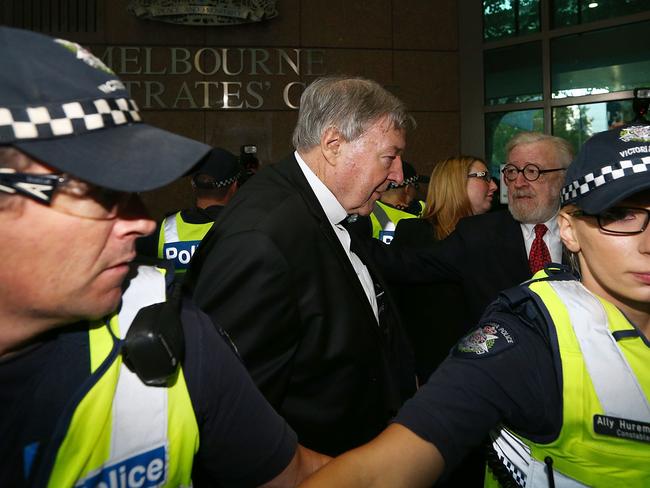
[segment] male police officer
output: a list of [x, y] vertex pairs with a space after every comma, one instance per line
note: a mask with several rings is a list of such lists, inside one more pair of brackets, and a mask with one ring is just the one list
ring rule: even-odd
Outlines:
[[[155, 267], [133, 266], [135, 238], [151, 233], [155, 223], [147, 218], [135, 193], [167, 184], [184, 173], [207, 153], [209, 147], [141, 123], [137, 108], [116, 76], [96, 58], [76, 44], [25, 31], [0, 27], [0, 282], [0, 476], [3, 486], [174, 486], [195, 484], [251, 486], [265, 484], [291, 486], [301, 477], [307, 461], [317, 458], [298, 446], [293, 432], [262, 398], [229, 347], [207, 317], [179, 296], [165, 304], [165, 279]], [[157, 342], [141, 341], [150, 335], [124, 337], [130, 325], [155, 337]], [[133, 275], [124, 293], [122, 288], [127, 274]]]
[[362, 235], [372, 235], [373, 238], [378, 239], [387, 244], [391, 243], [394, 236], [397, 223], [401, 220], [421, 217], [424, 211], [425, 203], [417, 198], [418, 183], [421, 179], [412, 165], [406, 161], [402, 161], [402, 167], [404, 178], [401, 183], [392, 182], [387, 189], [375, 203], [373, 210], [369, 216], [351, 215], [348, 220], [347, 229]]
[[137, 242], [138, 252], [173, 262], [176, 275], [183, 276], [196, 249], [203, 238], [211, 228], [220, 213], [238, 189], [242, 168], [237, 157], [225, 149], [213, 148], [208, 155], [192, 172], [191, 183], [195, 196], [195, 206], [166, 216], [152, 235]]
[[424, 209], [424, 202], [417, 200], [417, 188], [420, 177], [408, 162], [402, 161], [404, 178], [402, 183], [391, 183], [388, 189], [375, 204], [373, 211], [370, 215], [373, 237], [379, 239], [388, 244], [392, 241], [397, 224], [401, 219], [417, 218], [422, 216]]

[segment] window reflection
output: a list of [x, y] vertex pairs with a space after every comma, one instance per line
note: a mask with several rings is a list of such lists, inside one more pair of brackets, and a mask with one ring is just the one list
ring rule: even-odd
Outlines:
[[484, 40], [493, 40], [526, 34], [532, 32], [538, 32], [540, 27], [539, 0], [483, 0], [484, 36]]
[[643, 12], [649, 9], [648, 0], [551, 0], [551, 7], [553, 26], [558, 27], [577, 25], [590, 22]]
[[553, 109], [553, 134], [564, 138], [570, 142], [576, 152], [587, 139], [596, 133], [617, 127], [633, 121], [635, 116], [631, 100], [614, 101], [558, 107]]
[[485, 87], [485, 100], [488, 105], [525, 102], [542, 100], [542, 77], [541, 42], [532, 42], [499, 49], [485, 50], [484, 55]]
[[556, 38], [551, 41], [551, 70], [552, 98], [559, 98], [607, 93], [631, 89], [650, 84], [650, 61], [647, 54], [649, 21]]
[[517, 133], [523, 131], [536, 131], [543, 132], [544, 124], [543, 109], [535, 109], [529, 110], [489, 113], [485, 115], [486, 153], [486, 159], [492, 175], [499, 176], [499, 166], [506, 161], [505, 147], [508, 141]]

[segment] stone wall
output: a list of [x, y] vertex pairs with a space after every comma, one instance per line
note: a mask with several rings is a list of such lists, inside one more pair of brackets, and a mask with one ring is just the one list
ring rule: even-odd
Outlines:
[[[185, 26], [139, 19], [127, 11], [127, 0], [97, 0], [97, 30], [91, 33], [61, 33], [83, 44], [110, 64], [131, 87], [132, 94], [142, 109], [147, 122], [237, 153], [242, 144], [256, 144], [262, 165], [286, 156], [292, 149], [290, 139], [297, 115], [292, 105], [296, 104], [303, 86], [320, 74], [346, 73], [375, 79], [405, 101], [418, 123], [418, 128], [407, 136], [406, 158], [427, 175], [436, 161], [458, 152], [460, 139], [457, 0], [370, 0], [366, 1], [334, 0], [277, 0], [278, 17], [259, 23], [230, 26]], [[180, 181], [144, 197], [155, 217], [190, 204], [188, 181]]]

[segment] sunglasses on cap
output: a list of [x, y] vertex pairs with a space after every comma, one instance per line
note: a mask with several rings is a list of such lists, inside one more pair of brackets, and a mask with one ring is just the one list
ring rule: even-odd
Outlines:
[[42, 204], [47, 205], [54, 210], [73, 216], [97, 220], [110, 220], [115, 218], [137, 198], [136, 194], [110, 190], [85, 182], [65, 173], [38, 174], [17, 172], [9, 168], [0, 168], [0, 191], [8, 194], [24, 196]]

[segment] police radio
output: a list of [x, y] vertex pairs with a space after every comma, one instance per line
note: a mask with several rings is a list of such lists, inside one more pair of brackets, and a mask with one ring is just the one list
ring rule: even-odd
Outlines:
[[150, 305], [139, 310], [127, 333], [122, 346], [122, 355], [125, 365], [140, 378], [143, 383], [150, 386], [166, 386], [169, 380], [177, 371], [184, 357], [185, 344], [180, 316], [182, 287], [177, 285], [167, 301]]

